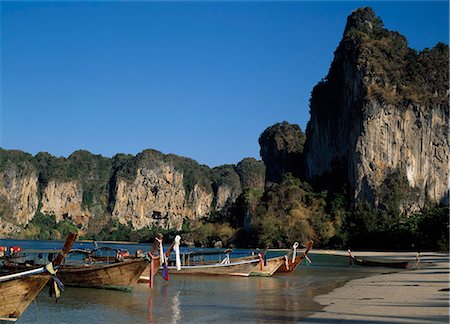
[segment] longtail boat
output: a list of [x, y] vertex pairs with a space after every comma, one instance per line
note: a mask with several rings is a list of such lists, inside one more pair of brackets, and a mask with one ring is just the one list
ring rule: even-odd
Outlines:
[[90, 264], [76, 265], [65, 265], [61, 266], [58, 272], [58, 276], [66, 286], [121, 290], [130, 292], [137, 282], [140, 276], [147, 266], [148, 262], [146, 259], [140, 258], [138, 259], [131, 259], [113, 263], [107, 263], [95, 262]]
[[[66, 286], [91, 288], [108, 289], [127, 291], [131, 291], [138, 281], [139, 277], [145, 269], [148, 263], [147, 259], [139, 258], [125, 259], [121, 261], [112, 258], [111, 262], [79, 262], [67, 263], [59, 266], [58, 277]], [[26, 262], [24, 263], [14, 263], [4, 264], [3, 268], [10, 271], [14, 271], [37, 268], [38, 266], [29, 264], [33, 262]]]
[[[215, 275], [238, 276], [248, 277], [252, 271], [254, 271], [255, 267], [259, 262], [259, 258], [253, 258], [248, 260], [242, 260], [234, 261], [231, 258], [229, 263], [223, 262], [217, 262], [211, 263], [207, 262], [199, 263], [191, 263], [188, 265], [182, 265], [179, 271], [176, 266], [166, 266], [171, 275]], [[139, 278], [139, 282], [150, 282], [150, 277], [143, 275]], [[148, 268], [148, 272], [152, 271], [151, 270], [150, 265]]]
[[250, 273], [250, 276], [272, 276], [285, 262], [285, 258], [284, 256], [280, 256], [278, 257], [270, 258], [266, 260], [264, 260], [260, 258], [258, 263]]
[[[152, 279], [157, 271], [160, 270], [163, 272], [163, 277], [166, 277], [165, 273], [169, 271], [171, 275], [215, 275], [238, 276], [249, 277], [251, 272], [255, 270], [255, 266], [261, 261], [257, 256], [253, 256], [242, 258], [233, 259], [229, 256], [231, 250], [224, 251], [226, 257], [219, 261], [196, 259], [193, 257], [202, 256], [192, 252], [181, 254], [179, 252], [179, 245], [180, 237], [177, 236], [174, 242], [165, 253], [161, 250], [162, 243], [162, 239], [158, 239], [154, 242], [159, 242], [158, 246], [152, 248], [152, 252], [160, 251], [158, 255], [151, 253], [152, 263], [147, 267], [147, 271], [140, 277], [139, 282], [150, 282], [152, 286]], [[169, 264], [168, 257], [174, 248], [176, 252], [176, 258], [174, 263]], [[164, 258], [160, 257], [163, 254]]]
[[406, 269], [408, 265], [408, 261], [381, 261], [369, 260], [358, 258], [355, 257], [349, 249], [348, 251], [350, 259], [350, 265], [355, 264], [361, 266], [385, 267]]
[[310, 263], [310, 261], [307, 255], [312, 248], [312, 247], [314, 243], [311, 239], [311, 241], [309, 241], [304, 252], [303, 252], [298, 255], [296, 255], [296, 250], [298, 246], [298, 242], [295, 242], [293, 248], [291, 252], [288, 256], [286, 256], [284, 261], [282, 265], [280, 266], [276, 272], [277, 274], [280, 273], [289, 273], [294, 271], [302, 261], [302, 260], [306, 258]]
[[65, 256], [69, 251], [77, 236], [76, 234], [70, 232], [61, 251], [52, 263], [44, 267], [19, 272], [6, 275], [0, 277], [0, 321], [11, 322], [15, 322], [23, 313], [55, 273], [53, 267], [57, 266], [63, 261]]

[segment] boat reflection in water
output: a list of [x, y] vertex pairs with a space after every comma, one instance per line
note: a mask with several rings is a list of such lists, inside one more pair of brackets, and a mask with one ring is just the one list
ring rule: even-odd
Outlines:
[[[148, 323], [158, 323], [162, 322], [175, 323], [179, 323], [182, 319], [181, 315], [180, 300], [181, 290], [175, 290], [173, 294], [169, 297], [169, 285], [166, 284], [161, 286], [159, 290], [154, 288], [150, 293], [148, 299]], [[155, 303], [157, 305], [154, 312], [154, 307]], [[160, 304], [164, 305], [162, 308]]]

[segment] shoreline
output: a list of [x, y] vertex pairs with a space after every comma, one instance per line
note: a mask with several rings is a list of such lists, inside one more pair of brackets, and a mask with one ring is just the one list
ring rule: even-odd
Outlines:
[[[303, 319], [300, 323], [430, 323], [449, 323], [449, 281], [450, 277], [449, 254], [432, 252], [421, 253], [420, 258], [419, 268], [416, 268], [415, 252], [385, 252], [359, 251], [353, 252], [355, 256], [362, 257], [376, 258], [380, 260], [389, 260], [400, 259], [410, 261], [412, 268], [388, 273], [381, 268], [379, 274], [373, 274], [369, 276], [352, 280], [326, 294], [314, 296], [314, 301], [324, 308]], [[330, 254], [340, 256], [348, 255], [346, 251], [323, 251], [314, 250], [318, 254]]]

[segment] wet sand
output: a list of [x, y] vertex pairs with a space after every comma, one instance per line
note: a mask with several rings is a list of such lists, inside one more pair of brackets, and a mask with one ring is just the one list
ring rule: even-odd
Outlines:
[[[421, 253], [419, 267], [416, 267], [416, 253], [353, 252], [355, 256], [373, 259], [384, 260], [402, 259], [410, 261], [411, 268], [394, 273], [387, 273], [353, 280], [325, 295], [316, 296], [314, 300], [325, 307], [322, 310], [301, 321], [303, 323], [441, 323], [449, 323], [449, 255], [436, 253]], [[347, 252], [341, 251], [315, 251], [315, 253], [320, 253], [347, 256]], [[381, 268], [380, 273], [383, 273], [385, 268]]]

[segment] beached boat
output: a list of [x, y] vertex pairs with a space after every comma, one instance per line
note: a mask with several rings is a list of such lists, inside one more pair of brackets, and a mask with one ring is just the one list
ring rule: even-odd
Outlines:
[[[141, 257], [140, 252], [136, 252], [136, 255], [122, 254], [123, 250], [117, 250], [114, 257], [108, 254], [106, 262], [92, 262], [82, 265], [65, 265], [61, 267], [60, 274], [61, 279], [66, 285], [70, 286], [119, 290], [130, 291], [137, 283], [149, 263], [147, 258]], [[148, 254], [153, 255], [162, 241], [162, 236], [159, 232]], [[104, 249], [109, 252], [115, 249]], [[154, 261], [150, 264], [155, 264]]]
[[[295, 249], [294, 252], [294, 261], [288, 262], [286, 256], [280, 256], [267, 259], [263, 259], [264, 252], [244, 257], [234, 258], [230, 258], [231, 250], [220, 251], [194, 252], [184, 253], [177, 256], [178, 267], [175, 260], [167, 260], [174, 246], [173, 243], [165, 254], [167, 264], [165, 268], [160, 264], [162, 263], [159, 255], [153, 258], [153, 264], [148, 266], [148, 268], [140, 278], [138, 282], [149, 282], [152, 275], [159, 270], [163, 270], [167, 271], [172, 275], [211, 275], [234, 276], [271, 276], [278, 272], [292, 272], [297, 266], [307, 255], [312, 246], [313, 242], [311, 241], [304, 252], [300, 256], [295, 256]], [[219, 255], [221, 260], [210, 260], [211, 255]], [[179, 249], [179, 238], [177, 243], [175, 243], [175, 250]], [[281, 267], [285, 269], [280, 271]]]
[[[159, 269], [164, 273], [168, 272], [172, 275], [208, 275], [239, 276], [248, 277], [260, 261], [257, 255], [248, 257], [234, 259], [230, 258], [231, 249], [219, 253], [227, 255], [219, 261], [203, 259], [207, 255], [220, 254], [216, 252], [202, 253], [200, 254], [191, 252], [179, 254], [179, 245], [180, 239], [178, 235], [174, 242], [165, 253], [161, 249], [162, 239], [157, 247], [151, 250], [155, 252], [159, 250], [159, 255], [150, 254], [153, 261], [147, 268], [143, 275], [140, 277], [139, 282], [151, 282], [152, 277]], [[171, 253], [173, 248], [176, 253], [175, 260], [168, 261], [168, 257]], [[160, 255], [164, 255], [165, 260], [161, 260]]]
[[59, 265], [63, 260], [65, 256], [69, 251], [73, 243], [76, 239], [77, 235], [73, 233], [70, 233], [61, 251], [52, 263], [44, 267], [19, 272], [6, 275], [0, 277], [0, 321], [10, 322], [14, 322], [18, 319], [47, 283], [51, 279], [54, 274], [53, 268]]
[[266, 260], [264, 260], [260, 258], [258, 263], [250, 273], [250, 276], [272, 276], [285, 262], [285, 256], [280, 256], [278, 257], [270, 258]]
[[51, 278], [50, 274], [46, 272], [45, 268], [33, 269], [32, 272], [26, 271], [21, 272], [15, 275], [23, 275], [23, 277], [18, 277], [9, 275], [0, 277], [0, 321], [9, 321], [14, 322], [20, 317], [29, 305], [35, 298]]
[[408, 265], [408, 261], [388, 261], [370, 260], [358, 258], [355, 257], [349, 249], [348, 251], [350, 259], [350, 264], [355, 264], [361, 266], [383, 267], [397, 268], [406, 269]]
[[304, 252], [301, 252], [298, 256], [296, 250], [298, 246], [297, 242], [295, 243], [291, 252], [285, 259], [283, 263], [278, 269], [275, 273], [289, 273], [294, 271], [302, 261], [302, 260], [306, 258], [309, 261], [307, 256], [312, 247], [314, 243], [311, 239], [311, 241], [309, 241]]
[[[216, 275], [235, 276], [239, 276], [248, 277], [251, 272], [255, 270], [255, 266], [259, 263], [259, 258], [253, 258], [248, 260], [242, 260], [234, 261], [230, 258], [230, 262], [215, 262], [211, 263], [207, 262], [199, 263], [191, 263], [188, 265], [182, 265], [179, 271], [176, 266], [171, 266], [166, 267], [171, 275]], [[139, 280], [139, 282], [149, 282], [150, 276], [142, 275]], [[150, 265], [149, 264], [147, 271], [143, 272], [146, 274], [151, 272]]]
[[[137, 282], [140, 276], [147, 266], [148, 261], [142, 257], [138, 259], [129, 259], [118, 262], [105, 262], [77, 263], [65, 264], [60, 266], [58, 272], [58, 277], [66, 286], [92, 288], [121, 290], [126, 291], [131, 291], [134, 286]], [[8, 264], [3, 267], [10, 271], [14, 271], [33, 268], [37, 266], [32, 267], [28, 264]]]
[[112, 263], [107, 263], [95, 262], [90, 264], [74, 265], [63, 265], [58, 272], [58, 276], [66, 286], [107, 289], [111, 289], [127, 291], [131, 291], [132, 289], [138, 281], [139, 277], [147, 266], [148, 262], [146, 259], [141, 258], [139, 259], [133, 259]]

